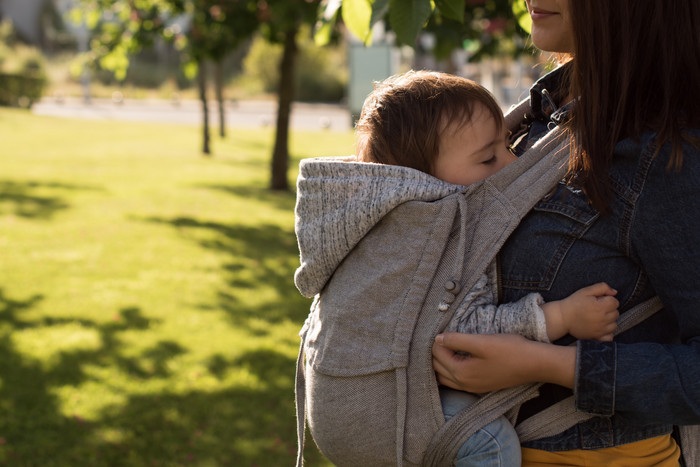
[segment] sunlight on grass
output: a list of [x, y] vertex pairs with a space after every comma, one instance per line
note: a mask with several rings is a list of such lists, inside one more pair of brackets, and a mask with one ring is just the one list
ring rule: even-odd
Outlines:
[[61, 352], [68, 351], [93, 351], [101, 347], [101, 339], [98, 333], [91, 329], [85, 328], [78, 323], [72, 322], [61, 325], [46, 326], [21, 330], [16, 330], [9, 336], [11, 343], [17, 351], [26, 357], [30, 357], [42, 362], [48, 368], [57, 362]]
[[[200, 129], [193, 127], [65, 120], [33, 116], [24, 110], [0, 109], [0, 135], [4, 149], [0, 156], [0, 247], [4, 261], [0, 273], [0, 353], [0, 464], [73, 466], [149, 465], [292, 465], [296, 451], [293, 383], [299, 329], [308, 312], [309, 301], [298, 294], [291, 281], [299, 260], [293, 228], [294, 194], [268, 191], [272, 130], [231, 131], [227, 140], [213, 139], [214, 157], [205, 159], [198, 152]], [[292, 151], [290, 182], [295, 178], [299, 158], [352, 153], [352, 133], [295, 133], [291, 135]], [[308, 465], [328, 465], [310, 442], [306, 450]]]

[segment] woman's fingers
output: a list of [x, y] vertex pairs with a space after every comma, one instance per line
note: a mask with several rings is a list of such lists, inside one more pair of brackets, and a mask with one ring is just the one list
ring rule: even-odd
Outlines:
[[440, 346], [456, 351], [472, 354], [477, 353], [478, 343], [481, 335], [475, 334], [453, 333], [445, 333], [437, 336], [435, 341]]
[[443, 385], [457, 389], [452, 378], [450, 373], [440, 360], [433, 358], [433, 367], [435, 371], [438, 382]]
[[455, 353], [452, 349], [440, 344], [436, 341], [433, 346], [433, 367], [436, 373], [438, 382], [443, 385], [447, 386], [454, 389], [463, 390], [468, 390], [462, 384], [459, 379], [459, 374], [465, 371], [466, 356]]

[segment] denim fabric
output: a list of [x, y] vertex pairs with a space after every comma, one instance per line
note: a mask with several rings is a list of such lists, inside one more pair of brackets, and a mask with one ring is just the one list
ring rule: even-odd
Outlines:
[[[454, 465], [458, 467], [506, 467], [519, 466], [521, 462], [521, 449], [517, 435], [513, 427], [504, 416], [499, 418], [475, 432], [462, 446], [458, 452]], [[471, 405], [478, 400], [477, 396], [464, 392], [441, 387], [440, 394], [443, 412], [447, 421], [463, 409]]]
[[[685, 144], [682, 171], [668, 170], [670, 144], [663, 145], [655, 157], [654, 133], [646, 133], [637, 138], [621, 140], [616, 146], [610, 173], [612, 184], [611, 215], [602, 215], [590, 205], [584, 193], [562, 182], [536, 205], [508, 240], [499, 256], [499, 271], [502, 288], [499, 302], [512, 302], [530, 292], [540, 292], [546, 301], [561, 299], [582, 287], [604, 280], [618, 291], [621, 313], [657, 293], [666, 308], [643, 323], [619, 336], [611, 343], [584, 341], [578, 343], [575, 392], [577, 409], [600, 416], [583, 423], [555, 437], [528, 443], [527, 447], [552, 450], [593, 449], [619, 445], [670, 432], [673, 424], [700, 424], [700, 149]], [[531, 91], [533, 114], [529, 118], [528, 146], [556, 123], [567, 109], [544, 109], [543, 87], [557, 85], [558, 70], [543, 78]], [[523, 418], [572, 393], [568, 389], [546, 384], [539, 398], [526, 404], [520, 412]], [[572, 342], [571, 337], [556, 342], [563, 345]], [[700, 138], [700, 130], [690, 130], [693, 137]], [[554, 121], [548, 114], [555, 110]]]

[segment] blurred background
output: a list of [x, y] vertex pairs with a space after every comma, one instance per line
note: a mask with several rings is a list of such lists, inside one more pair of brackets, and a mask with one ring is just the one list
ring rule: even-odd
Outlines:
[[[293, 464], [296, 453], [293, 386], [298, 335], [311, 303], [296, 292], [292, 278], [299, 261], [294, 231], [294, 183], [300, 158], [352, 154], [353, 123], [373, 82], [410, 69], [442, 70], [477, 80], [492, 91], [504, 109], [527, 96], [527, 89], [551, 64], [530, 46], [524, 2], [503, 0], [423, 0], [405, 3], [373, 0], [0, 0], [0, 369], [0, 464], [25, 466], [126, 465], [276, 466]], [[305, 453], [308, 465], [330, 465], [308, 440]]]

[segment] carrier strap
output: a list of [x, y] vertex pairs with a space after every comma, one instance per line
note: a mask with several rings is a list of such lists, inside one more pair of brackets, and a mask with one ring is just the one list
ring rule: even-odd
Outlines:
[[407, 371], [406, 367], [396, 368], [395, 374], [396, 378], [397, 392], [396, 435], [396, 463], [397, 467], [403, 467], [404, 438], [404, 430], [406, 418], [407, 400]]
[[678, 427], [682, 456], [683, 465], [687, 467], [694, 467], [700, 465], [700, 425], [687, 425]]
[[460, 412], [443, 425], [435, 434], [423, 460], [422, 466], [437, 466], [452, 465], [461, 447], [467, 439], [484, 426], [495, 420], [506, 412], [537, 396], [540, 384], [529, 384], [490, 393]]
[[[574, 396], [570, 396], [528, 418], [516, 426], [516, 430], [521, 442], [526, 442], [556, 435], [579, 423], [594, 417], [595, 415], [577, 411]], [[618, 318], [618, 327], [615, 331], [615, 335], [625, 331], [645, 320], [663, 308], [661, 300], [656, 296], [628, 310]]]
[[[538, 390], [542, 383], [535, 383], [489, 393], [471, 406], [467, 407], [445, 424], [435, 435], [424, 458], [423, 465], [436, 466], [450, 464], [457, 454], [463, 443], [476, 431], [518, 405], [538, 395]], [[572, 396], [527, 419], [515, 428], [522, 442], [555, 435], [581, 422], [594, 416], [576, 411], [574, 397]], [[634, 307], [619, 317], [616, 335], [627, 330], [640, 323], [661, 309], [663, 305], [657, 296]]]
[[299, 352], [297, 359], [296, 373], [295, 378], [295, 398], [297, 429], [297, 456], [296, 467], [303, 467], [303, 451], [305, 442], [306, 420], [306, 388], [305, 365], [305, 345], [308, 332], [308, 325], [306, 322], [300, 333], [301, 340]]

